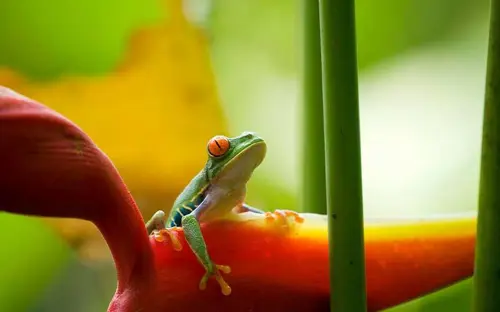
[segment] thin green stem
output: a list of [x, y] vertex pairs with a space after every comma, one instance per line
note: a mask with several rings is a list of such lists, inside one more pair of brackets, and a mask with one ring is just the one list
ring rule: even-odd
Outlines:
[[322, 83], [321, 52], [319, 17], [319, 2], [315, 0], [302, 0], [303, 48], [302, 78], [303, 84], [303, 117], [304, 135], [302, 141], [302, 162], [303, 166], [302, 193], [302, 210], [315, 213], [326, 214], [326, 198], [325, 163], [324, 135], [323, 112]]
[[490, 12], [490, 34], [487, 66], [486, 89], [483, 123], [482, 153], [480, 177], [479, 205], [477, 231], [477, 240], [475, 258], [475, 267], [473, 301], [474, 312], [500, 311], [500, 193], [499, 189], [500, 183], [500, 45], [500, 0], [492, 0]]
[[326, 164], [327, 198], [328, 227], [329, 235], [331, 304], [331, 311], [340, 312], [366, 312], [366, 288], [365, 273], [361, 163], [359, 113], [354, 0], [320, 0], [320, 15], [323, 79]]

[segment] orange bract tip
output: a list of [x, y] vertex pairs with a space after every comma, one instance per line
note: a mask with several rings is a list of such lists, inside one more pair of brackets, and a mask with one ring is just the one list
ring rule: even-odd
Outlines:
[[216, 136], [209, 140], [207, 148], [210, 155], [214, 157], [218, 157], [222, 156], [229, 150], [230, 144], [228, 138], [224, 136]]

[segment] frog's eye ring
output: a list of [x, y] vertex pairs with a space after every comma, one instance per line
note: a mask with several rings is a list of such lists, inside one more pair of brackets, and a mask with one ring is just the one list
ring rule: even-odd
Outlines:
[[214, 157], [220, 157], [224, 155], [229, 149], [230, 145], [228, 138], [224, 136], [216, 136], [209, 140], [207, 148], [210, 155]]

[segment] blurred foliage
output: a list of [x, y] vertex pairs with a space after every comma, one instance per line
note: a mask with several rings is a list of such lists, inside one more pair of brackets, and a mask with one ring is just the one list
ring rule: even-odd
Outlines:
[[101, 2], [91, 1], [70, 2], [62, 0], [35, 1], [27, 0], [3, 0], [0, 24], [0, 64], [8, 67], [33, 79], [49, 80], [68, 75], [101, 75], [113, 70], [121, 62], [124, 52], [128, 47], [130, 33], [140, 26], [160, 20], [163, 13], [160, 1], [155, 0], [133, 1], [106, 0]]
[[44, 289], [39, 296], [38, 300], [31, 303], [28, 312], [62, 311], [83, 312], [101, 312], [106, 310], [114, 293], [116, 285], [116, 274], [113, 264], [108, 262], [94, 262], [90, 265], [78, 261], [74, 255], [67, 265], [63, 267], [60, 273], [55, 276], [53, 283]]
[[[475, 3], [465, 0], [447, 0], [438, 2], [430, 0], [421, 1], [411, 0], [407, 1], [389, 0], [376, 1], [362, 0], [356, 2], [356, 26], [358, 45], [358, 63], [360, 71], [397, 54], [408, 51], [418, 46], [442, 40], [446, 37], [464, 30], [475, 17], [482, 14], [487, 3], [483, 0]], [[283, 75], [296, 74], [299, 64], [297, 55], [301, 51], [297, 47], [299, 43], [300, 24], [298, 24], [300, 13], [299, 2], [280, 0], [270, 2], [263, 0], [244, 0], [236, 1], [214, 0], [211, 25], [215, 38], [213, 50], [230, 59], [220, 59], [220, 62], [235, 62], [240, 65], [249, 66], [256, 64], [248, 60], [254, 59], [260, 62], [269, 61], [272, 65], [272, 69]], [[235, 70], [238, 66], [230, 66], [226, 66], [227, 70]]]
[[487, 2], [482, 0], [474, 3], [466, 0], [446, 0], [437, 2], [432, 0], [416, 1], [383, 0], [379, 1], [360, 0], [356, 2], [356, 24], [357, 32], [359, 68], [363, 70], [395, 55], [407, 52], [416, 47], [434, 42], [439, 42], [467, 28], [473, 19], [484, 11], [484, 6]]
[[[184, 0], [192, 6], [209, 7], [208, 29], [201, 29], [180, 20], [180, 1], [147, 0], [66, 2], [61, 0], [34, 1], [22, 0], [3, 0], [0, 24], [0, 83], [45, 103], [78, 123], [114, 161], [141, 207], [146, 219], [157, 209], [168, 209], [173, 199], [190, 178], [204, 165], [206, 140], [215, 133], [236, 134], [247, 129], [259, 132], [269, 143], [267, 158], [249, 183], [248, 196], [250, 204], [267, 209], [279, 208], [300, 209], [297, 204], [299, 113], [299, 1], [221, 1]], [[419, 211], [436, 213], [473, 209], [477, 155], [471, 152], [480, 114], [475, 101], [482, 103], [482, 63], [487, 1], [435, 1], [359, 0], [356, 4], [360, 80], [365, 192], [365, 207], [369, 213], [380, 211], [396, 215]], [[14, 276], [0, 285], [22, 285], [19, 276], [29, 277], [31, 288], [0, 286], [0, 306], [20, 312], [31, 300], [66, 257], [67, 250], [37, 222], [25, 218], [0, 215], [5, 253], [17, 256], [0, 258], [0, 276]], [[468, 281], [390, 311], [467, 311]], [[95, 286], [96, 282], [77, 278], [78, 266], [70, 266], [58, 279], [55, 289], [42, 295], [57, 299], [44, 301], [35, 311], [54, 310], [53, 304], [63, 297], [72, 298]], [[63, 221], [56, 224], [75, 245], [87, 246], [85, 253], [104, 246], [93, 226], [81, 222]], [[15, 235], [27, 225], [37, 238], [36, 246], [22, 249]], [[209, 43], [223, 108], [221, 112], [207, 50]], [[107, 306], [108, 301], [97, 295], [87, 311], [97, 311]], [[174, 11], [165, 8], [164, 3], [175, 4]], [[18, 260], [36, 258], [40, 261], [27, 263]], [[210, 43], [203, 37], [208, 32]]]
[[38, 219], [4, 213], [0, 213], [0, 244], [2, 248], [0, 260], [0, 306], [2, 311], [25, 311], [38, 296], [43, 291], [50, 285], [54, 275], [58, 273], [69, 257], [70, 251], [64, 243], [59, 239]]

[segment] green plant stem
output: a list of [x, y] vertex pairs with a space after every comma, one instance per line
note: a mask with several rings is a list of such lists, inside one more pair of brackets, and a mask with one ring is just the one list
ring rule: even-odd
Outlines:
[[319, 2], [316, 0], [302, 0], [302, 5], [303, 43], [302, 41], [303, 53], [302, 71], [303, 93], [303, 121], [302, 158], [303, 169], [302, 188], [302, 201], [301, 205], [302, 209], [312, 213], [326, 214], [326, 189], [324, 135], [323, 112], [322, 83], [321, 52], [319, 17]]
[[500, 0], [491, 0], [489, 45], [487, 64], [486, 90], [483, 121], [482, 155], [481, 164], [477, 235], [475, 258], [475, 266], [473, 300], [474, 312], [500, 311], [500, 45]]
[[340, 312], [366, 312], [366, 292], [364, 246], [360, 139], [356, 46], [354, 0], [320, 0], [320, 14], [323, 80], [326, 164], [327, 198], [327, 205], [330, 254], [331, 311]]

